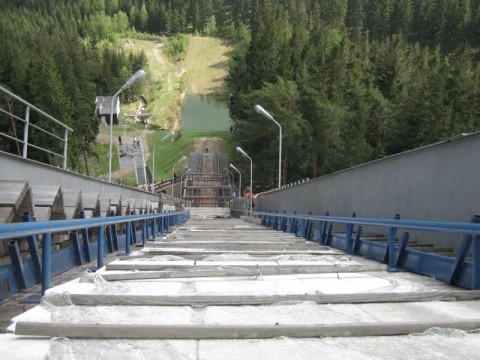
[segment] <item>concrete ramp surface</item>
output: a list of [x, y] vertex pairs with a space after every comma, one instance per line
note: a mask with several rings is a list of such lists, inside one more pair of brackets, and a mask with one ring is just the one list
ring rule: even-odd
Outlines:
[[405, 272], [387, 272], [384, 264], [357, 257], [281, 232], [271, 230], [250, 222], [192, 209], [191, 220], [127, 256], [120, 256], [95, 273], [83, 273], [76, 279], [48, 290], [41, 304], [14, 319], [9, 329], [13, 334], [1, 335], [0, 357], [7, 359], [85, 359], [311, 359], [479, 359], [480, 352], [480, 292], [461, 289], [436, 280]]

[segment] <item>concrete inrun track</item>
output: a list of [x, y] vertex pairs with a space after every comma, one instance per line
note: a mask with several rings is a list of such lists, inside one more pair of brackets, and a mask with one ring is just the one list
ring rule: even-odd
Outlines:
[[192, 219], [163, 238], [158, 238], [128, 256], [121, 256], [95, 273], [85, 273], [80, 278], [48, 290], [40, 305], [15, 318], [11, 330], [16, 333], [3, 341], [3, 349], [12, 349], [33, 336], [40, 350], [25, 359], [43, 358], [48, 353], [50, 358], [131, 359], [344, 359], [350, 357], [366, 359], [419, 359], [442, 358], [469, 359], [480, 358], [480, 335], [473, 330], [480, 329], [480, 292], [468, 291], [435, 280], [410, 273], [388, 273], [384, 264], [356, 257], [347, 256], [343, 252], [306, 241], [293, 235], [268, 229], [249, 221], [229, 218], [221, 209], [192, 209]]

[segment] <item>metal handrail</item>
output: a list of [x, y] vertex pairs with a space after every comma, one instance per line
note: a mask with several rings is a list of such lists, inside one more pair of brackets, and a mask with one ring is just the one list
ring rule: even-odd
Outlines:
[[480, 235], [480, 224], [471, 223], [449, 222], [422, 221], [410, 220], [375, 218], [341, 217], [333, 216], [311, 215], [291, 213], [254, 212], [254, 215], [259, 216], [269, 216], [302, 219], [320, 221], [325, 221], [335, 223], [339, 223], [363, 225], [400, 228], [404, 229], [417, 230], [463, 234], [467, 234]]
[[186, 211], [175, 211], [177, 212], [143, 214], [139, 215], [116, 216], [103, 218], [77, 219], [69, 220], [54, 220], [39, 222], [15, 223], [0, 224], [0, 240], [10, 240], [47, 233], [52, 233], [52, 234], [88, 228], [118, 224], [135, 221], [146, 220], [177, 215], [186, 214]]
[[[103, 259], [105, 251], [105, 239], [104, 237], [105, 227], [118, 224], [126, 224], [126, 231], [125, 248], [126, 254], [130, 254], [130, 245], [131, 227], [135, 222], [139, 221], [143, 222], [142, 226], [144, 235], [143, 242], [146, 242], [146, 234], [148, 226], [148, 220], [151, 220], [153, 238], [157, 232], [156, 221], [160, 221], [160, 232], [163, 233], [163, 225], [166, 219], [167, 229], [169, 223], [173, 225], [184, 223], [188, 220], [190, 215], [189, 211], [174, 211], [169, 212], [122, 216], [113, 216], [102, 218], [98, 218], [66, 220], [57, 220], [38, 222], [31, 222], [0, 224], [0, 241], [11, 241], [15, 243], [14, 239], [33, 237], [42, 235], [43, 239], [43, 245], [41, 269], [42, 285], [42, 294], [50, 287], [51, 271], [51, 267], [52, 263], [51, 258], [52, 249], [51, 244], [52, 234], [81, 231], [92, 228], [98, 228], [98, 249], [97, 264], [98, 268], [103, 267]], [[17, 269], [17, 276], [21, 276], [23, 266], [20, 264]], [[22, 259], [16, 259], [19, 264]], [[37, 258], [36, 250], [34, 248], [35, 256]]]
[[[27, 158], [29, 146], [38, 149], [47, 153], [55, 155], [63, 159], [63, 169], [67, 168], [68, 135], [68, 131], [73, 132], [73, 129], [26, 101], [1, 86], [0, 87], [0, 91], [6, 94], [26, 106], [25, 111], [25, 118], [22, 118], [14, 114], [4, 110], [0, 109], [1, 112], [11, 116], [16, 119], [21, 120], [24, 124], [24, 134], [23, 139], [15, 138], [5, 133], [0, 133], [1, 136], [21, 143], [23, 147], [22, 152], [22, 157]], [[37, 145], [29, 143], [29, 127], [32, 127], [41, 131], [52, 137], [57, 139], [63, 142], [63, 153], [57, 153]], [[30, 123], [30, 109], [41, 115], [62, 128], [63, 128], [64, 132], [63, 138], [48, 131], [34, 124]]]
[[[347, 254], [357, 254], [362, 255], [358, 249], [363, 245], [370, 250], [373, 246], [370, 241], [361, 239], [361, 226], [367, 226], [388, 228], [388, 242], [384, 247], [386, 251], [379, 259], [388, 264], [387, 271], [405, 271], [400, 266], [402, 257], [405, 260], [405, 254], [412, 254], [412, 260], [409, 264], [407, 269], [424, 275], [432, 276], [439, 279], [475, 290], [480, 290], [480, 225], [478, 216], [474, 216], [471, 223], [403, 220], [397, 215], [395, 219], [369, 218], [358, 218], [355, 214], [351, 217], [325, 216], [319, 215], [288, 213], [254, 212], [253, 215], [262, 219], [262, 224], [284, 231], [297, 232], [296, 221], [302, 219], [301, 235], [309, 241], [313, 227], [312, 222], [318, 222], [318, 242], [322, 245], [327, 245], [333, 237], [342, 238], [341, 246]], [[451, 258], [440, 255], [423, 253], [419, 251], [414, 252], [406, 249], [409, 238], [409, 233], [405, 231], [399, 247], [395, 245], [397, 229], [424, 231], [464, 235], [463, 242], [455, 258]], [[345, 235], [331, 233], [333, 223], [345, 224]], [[470, 247], [472, 247], [473, 261], [469, 262], [465, 261]], [[353, 229], [355, 224], [359, 226], [355, 239]], [[365, 249], [364, 256], [371, 257], [371, 253]]]

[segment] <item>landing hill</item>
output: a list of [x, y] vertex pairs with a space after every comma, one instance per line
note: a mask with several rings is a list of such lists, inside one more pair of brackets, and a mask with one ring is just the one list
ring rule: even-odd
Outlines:
[[[228, 58], [233, 44], [221, 39], [209, 37], [190, 36], [188, 44], [188, 48], [185, 59], [178, 63], [171, 62], [163, 52], [163, 42], [150, 40], [129, 40], [124, 42], [124, 48], [129, 51], [135, 52], [143, 50], [147, 57], [149, 66], [146, 70], [148, 75], [148, 85], [145, 96], [147, 100], [147, 111], [154, 113], [148, 120], [149, 124], [145, 127], [128, 118], [121, 118], [121, 124], [113, 128], [113, 136], [115, 140], [119, 135], [132, 138], [135, 136], [143, 141], [146, 164], [151, 167], [150, 153], [154, 145], [162, 136], [157, 129], [172, 129], [178, 131], [181, 127], [181, 116], [183, 101], [186, 94], [209, 95], [221, 97], [226, 97], [224, 79], [227, 73], [227, 66]], [[186, 136], [181, 137], [186, 140], [182, 151], [187, 152], [200, 151], [206, 147], [220, 151], [224, 151], [226, 138], [230, 137], [228, 133], [220, 133], [210, 134], [203, 132], [191, 132]], [[107, 177], [108, 165], [104, 161], [108, 156], [109, 127], [100, 127], [100, 131], [97, 139], [99, 144], [96, 149], [98, 157], [89, 158], [90, 175]], [[179, 148], [175, 151], [162, 151], [162, 166], [155, 166], [159, 178], [169, 177], [169, 165], [177, 160]], [[130, 185], [134, 185], [135, 175], [119, 171], [118, 162], [114, 155], [112, 166], [113, 171], [112, 176], [114, 180], [121, 177], [123, 181]], [[138, 107], [138, 102], [126, 105], [122, 104], [122, 114], [134, 113]]]

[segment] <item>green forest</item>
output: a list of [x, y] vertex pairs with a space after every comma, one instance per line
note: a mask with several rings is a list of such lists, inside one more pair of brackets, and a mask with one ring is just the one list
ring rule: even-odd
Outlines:
[[[279, 122], [283, 129], [283, 184], [307, 177], [316, 177], [365, 162], [446, 139], [455, 135], [478, 130], [480, 121], [480, 0], [143, 0], [0, 0], [0, 84], [73, 128], [74, 132], [69, 140], [69, 168], [77, 168], [82, 151], [93, 146], [98, 129], [98, 120], [93, 115], [95, 95], [112, 95], [137, 69], [148, 66], [145, 55], [125, 53], [121, 47], [121, 38], [132, 37], [156, 39], [181, 34], [196, 34], [228, 38], [235, 42], [226, 79], [231, 117], [234, 121], [233, 144], [241, 147], [253, 158], [255, 178], [266, 188], [276, 185], [278, 170], [278, 126], [253, 110], [258, 103]], [[127, 102], [146, 91], [147, 79], [121, 94], [122, 101]], [[247, 168], [247, 161], [233, 151], [232, 155]]]

